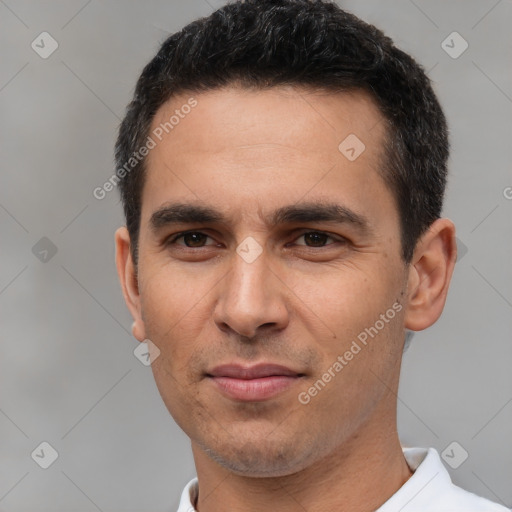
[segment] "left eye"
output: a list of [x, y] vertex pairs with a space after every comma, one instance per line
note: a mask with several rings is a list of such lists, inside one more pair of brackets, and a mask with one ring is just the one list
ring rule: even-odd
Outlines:
[[[296, 244], [299, 245], [304, 245], [308, 247], [321, 247], [325, 245], [328, 239], [334, 240], [334, 238], [327, 234], [322, 232], [307, 232], [299, 236], [297, 240], [304, 237], [305, 244]], [[309, 245], [310, 242], [313, 245]]]

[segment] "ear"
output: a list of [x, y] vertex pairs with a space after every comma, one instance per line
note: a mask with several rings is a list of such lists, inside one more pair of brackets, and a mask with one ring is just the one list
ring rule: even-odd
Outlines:
[[455, 227], [452, 221], [446, 218], [435, 220], [428, 230], [417, 243], [409, 269], [408, 284], [408, 298], [404, 321], [405, 327], [414, 331], [420, 331], [430, 326], [436, 322], [443, 311], [456, 260], [457, 252], [455, 237]]
[[145, 329], [141, 313], [141, 304], [137, 276], [130, 249], [131, 242], [129, 233], [126, 227], [121, 227], [115, 232], [116, 255], [116, 262], [117, 270], [122, 289], [123, 295], [128, 308], [134, 319], [132, 327], [132, 332], [135, 338], [142, 343], [146, 338], [145, 333]]

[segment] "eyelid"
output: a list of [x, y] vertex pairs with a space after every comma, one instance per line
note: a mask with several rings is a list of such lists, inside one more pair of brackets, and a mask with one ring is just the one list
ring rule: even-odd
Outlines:
[[[308, 228], [302, 228], [294, 233], [293, 241], [295, 241], [306, 234], [313, 233], [324, 235], [339, 243], [348, 243], [348, 240], [344, 237], [340, 235], [335, 235], [330, 232]], [[177, 240], [188, 234], [201, 234], [213, 240], [213, 237], [200, 230], [186, 230], [172, 235], [165, 240], [165, 245], [175, 244]], [[311, 249], [321, 249], [334, 244], [332, 243], [320, 247], [308, 246], [305, 244], [297, 244], [297, 245]], [[183, 245], [184, 248], [191, 249], [199, 249], [217, 244], [209, 244], [209, 245], [198, 247], [190, 247]]]
[[[187, 230], [177, 233], [176, 233], [168, 237], [164, 242], [165, 245], [175, 244], [176, 241], [181, 238], [188, 234], [199, 234], [204, 235], [208, 238], [212, 239], [213, 241], [213, 237], [204, 232], [200, 230]], [[182, 246], [188, 249], [197, 249], [202, 247], [195, 248], [184, 245]], [[209, 245], [213, 245], [215, 244], [211, 244]]]
[[[347, 243], [348, 241], [346, 238], [340, 235], [336, 235], [326, 231], [321, 230], [309, 229], [304, 228], [298, 232], [294, 238], [294, 241], [300, 238], [306, 234], [312, 233], [324, 235], [339, 243]], [[314, 249], [320, 249], [332, 245], [327, 243], [325, 246], [321, 247], [308, 246], [304, 244], [296, 244], [304, 247]]]

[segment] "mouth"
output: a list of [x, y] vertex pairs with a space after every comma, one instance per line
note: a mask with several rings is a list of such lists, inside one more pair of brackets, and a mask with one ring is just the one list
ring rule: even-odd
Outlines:
[[281, 365], [268, 363], [264, 363], [253, 366], [246, 366], [235, 364], [228, 364], [219, 366], [208, 372], [206, 376], [224, 396], [237, 401], [262, 401], [267, 400], [285, 391], [298, 382], [306, 375]]

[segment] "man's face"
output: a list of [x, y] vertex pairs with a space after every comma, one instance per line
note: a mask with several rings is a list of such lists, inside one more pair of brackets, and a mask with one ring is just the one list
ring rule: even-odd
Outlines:
[[[223, 467], [247, 476], [277, 476], [299, 471], [362, 436], [376, 435], [382, 422], [395, 421], [395, 396], [389, 391], [397, 386], [403, 341], [404, 314], [407, 295], [407, 271], [401, 259], [399, 216], [392, 196], [380, 174], [385, 125], [374, 103], [364, 93], [322, 94], [281, 87], [260, 92], [231, 88], [192, 95], [198, 102], [149, 153], [143, 194], [139, 244], [138, 288], [144, 333], [161, 351], [152, 366], [156, 383], [168, 410], [190, 439], [196, 455], [205, 453]], [[287, 367], [300, 376], [275, 381], [285, 385], [273, 394], [229, 396], [211, 375], [215, 367], [225, 364], [250, 366], [267, 362]], [[168, 207], [178, 204], [217, 210], [224, 220], [173, 222]], [[158, 111], [152, 125], [152, 131], [183, 107], [191, 95], [182, 95], [171, 100]], [[322, 220], [310, 206], [339, 205], [346, 219]], [[173, 236], [185, 231], [196, 232], [173, 241]]]

